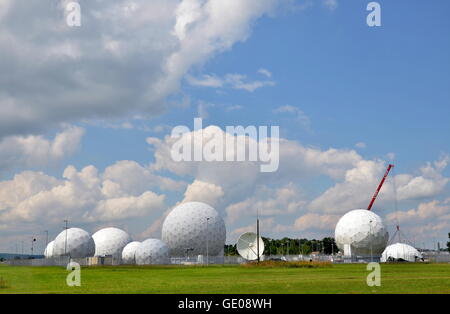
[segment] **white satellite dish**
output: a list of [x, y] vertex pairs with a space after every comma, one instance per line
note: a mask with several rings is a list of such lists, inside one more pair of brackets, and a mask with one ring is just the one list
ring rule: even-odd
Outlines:
[[261, 237], [259, 237], [254, 232], [248, 232], [241, 235], [238, 240], [237, 245], [237, 250], [240, 256], [248, 260], [254, 260], [258, 259], [258, 240], [259, 242], [259, 257], [263, 256], [264, 248], [264, 243]]

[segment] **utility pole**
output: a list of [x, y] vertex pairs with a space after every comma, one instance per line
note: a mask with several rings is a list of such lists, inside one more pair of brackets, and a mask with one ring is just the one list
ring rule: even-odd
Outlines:
[[34, 243], [36, 240], [36, 239], [33, 235], [31, 243], [31, 258], [33, 258], [34, 248]]
[[67, 241], [68, 225], [68, 220], [64, 220], [65, 224], [65, 254], [63, 255], [67, 256]]
[[256, 239], [257, 243], [257, 260], [258, 264], [260, 262], [260, 258], [259, 243], [259, 212], [257, 209], [257, 241]]
[[369, 221], [370, 233], [369, 237], [370, 243], [371, 258], [371, 262], [373, 262], [373, 248], [372, 233], [371, 229], [372, 225], [372, 220]]
[[210, 217], [205, 218], [207, 219], [207, 223], [206, 227], [207, 226], [206, 230], [207, 236], [206, 246], [207, 260], [207, 267], [209, 264], [209, 230], [208, 225]]

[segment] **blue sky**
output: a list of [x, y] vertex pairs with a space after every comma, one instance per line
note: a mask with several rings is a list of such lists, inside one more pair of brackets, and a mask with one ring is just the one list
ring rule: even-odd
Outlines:
[[[374, 188], [390, 159], [389, 154], [395, 154], [396, 175], [406, 175], [399, 207], [405, 214], [405, 231], [431, 246], [434, 237], [444, 241], [450, 227], [450, 191], [447, 185], [450, 124], [450, 21], [447, 16], [450, 9], [449, 1], [379, 1], [382, 8], [382, 27], [367, 27], [367, 1], [286, 1], [279, 4], [267, 0], [261, 5], [254, 1], [242, 5], [242, 16], [210, 36], [208, 26], [222, 25], [219, 17], [207, 16], [206, 6], [210, 1], [196, 1], [205, 12], [203, 17], [189, 11], [196, 24], [185, 29], [187, 37], [173, 35], [176, 24], [184, 21], [180, 14], [169, 14], [185, 1], [172, 0], [165, 3], [156, 1], [149, 10], [164, 9], [162, 17], [156, 17], [150, 11], [140, 26], [136, 27], [129, 18], [120, 16], [110, 29], [104, 27], [109, 9], [124, 5], [124, 1], [113, 1], [105, 7], [80, 1], [86, 23], [78, 30], [64, 29], [67, 38], [62, 38], [44, 23], [29, 21], [41, 29], [25, 41], [12, 17], [27, 15], [20, 4], [7, 1], [4, 12], [0, 6], [0, 23], [14, 39], [16, 46], [0, 35], [0, 45], [8, 54], [0, 66], [15, 65], [1, 74], [0, 105], [5, 113], [0, 130], [0, 147], [27, 145], [37, 137], [51, 144], [57, 134], [67, 131], [68, 126], [82, 130], [69, 142], [76, 150], [65, 149], [63, 154], [33, 156], [34, 149], [18, 149], [19, 156], [3, 153], [6, 160], [19, 160], [0, 164], [1, 188], [7, 191], [14, 182], [14, 176], [28, 170], [41, 172], [64, 182], [63, 173], [70, 164], [79, 171], [88, 166], [97, 168], [99, 181], [104, 180], [104, 170], [120, 161], [131, 161], [159, 176], [182, 182], [184, 186], [164, 191], [158, 183], [149, 190], [165, 197], [165, 203], [157, 209], [106, 219], [102, 215], [82, 216], [105, 199], [82, 205], [61, 203], [58, 195], [52, 195], [48, 206], [65, 207], [75, 223], [92, 232], [107, 224], [126, 228], [135, 238], [156, 237], [166, 211], [182, 200], [204, 200], [190, 194], [189, 186], [197, 185], [223, 191], [211, 201], [226, 219], [229, 242], [240, 232], [252, 228], [254, 204], [279, 207], [279, 212], [263, 215], [269, 236], [318, 237], [332, 235], [334, 221], [346, 211], [346, 206], [361, 206], [369, 201]], [[300, 156], [298, 163], [305, 163], [305, 170], [287, 170], [271, 177], [256, 177], [246, 182], [240, 194], [233, 190], [234, 180], [220, 179], [221, 169], [187, 170], [184, 175], [159, 162], [155, 156], [166, 143], [165, 138], [176, 124], [193, 127], [193, 119], [201, 113], [204, 117], [204, 126], [251, 125], [279, 125], [282, 137], [302, 152], [317, 153], [317, 160], [325, 160], [324, 164], [310, 165]], [[26, 195], [18, 204], [0, 195], [5, 224], [10, 219], [9, 227], [0, 225], [0, 233], [12, 241], [17, 241], [43, 223], [55, 237], [61, 227], [55, 215], [29, 205], [37, 194]], [[393, 199], [380, 194], [379, 212], [392, 228]], [[164, 86], [151, 84], [165, 78], [164, 64], [178, 53], [183, 56]], [[32, 1], [37, 16], [56, 24], [55, 17]], [[367, 186], [362, 187], [347, 178], [352, 172], [367, 176]], [[349, 191], [360, 195], [352, 202], [338, 203], [341, 195]], [[131, 81], [141, 79], [150, 86], [148, 90], [131, 86]], [[138, 198], [143, 191], [130, 189], [124, 197]], [[149, 137], [161, 139], [161, 146], [155, 147], [146, 142]], [[284, 188], [294, 195], [282, 200], [277, 192]], [[238, 223], [233, 216], [238, 203], [243, 212]], [[245, 90], [242, 84], [255, 82], [263, 85]], [[39, 39], [44, 31], [52, 43], [40, 43]], [[25, 43], [39, 51], [35, 57], [25, 48]], [[215, 79], [215, 86], [203, 86], [207, 77]], [[425, 231], [430, 225], [440, 225], [428, 236]], [[329, 149], [337, 149], [337, 156], [325, 157]], [[339, 174], [331, 176], [329, 167], [339, 167]], [[198, 50], [189, 50], [190, 41], [199, 44]], [[91, 14], [94, 9], [104, 14], [101, 19]], [[95, 47], [106, 38], [110, 41], [100, 49]], [[336, 203], [336, 210], [327, 209], [330, 203]], [[60, 78], [56, 87], [51, 77]], [[43, 62], [30, 65], [34, 58]], [[84, 32], [84, 26], [93, 32]]]

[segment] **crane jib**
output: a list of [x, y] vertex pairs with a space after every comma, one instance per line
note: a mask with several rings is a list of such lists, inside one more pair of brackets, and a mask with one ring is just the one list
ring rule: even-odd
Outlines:
[[367, 209], [368, 210], [370, 211], [372, 208], [383, 185], [391, 170], [394, 166], [395, 165], [390, 164], [387, 169], [385, 174], [380, 183], [369, 205]]

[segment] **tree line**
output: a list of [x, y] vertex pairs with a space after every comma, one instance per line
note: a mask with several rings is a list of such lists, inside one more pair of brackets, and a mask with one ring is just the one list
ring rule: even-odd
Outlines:
[[[337, 253], [338, 249], [334, 238], [330, 237], [326, 237], [321, 240], [311, 239], [313, 240], [305, 239], [293, 239], [289, 238], [275, 239], [263, 237], [264, 245], [264, 255], [308, 255], [314, 252], [318, 252], [322, 254], [330, 254]], [[236, 244], [232, 245], [225, 245], [224, 252], [226, 256], [235, 256], [239, 255], [237, 251]]]

